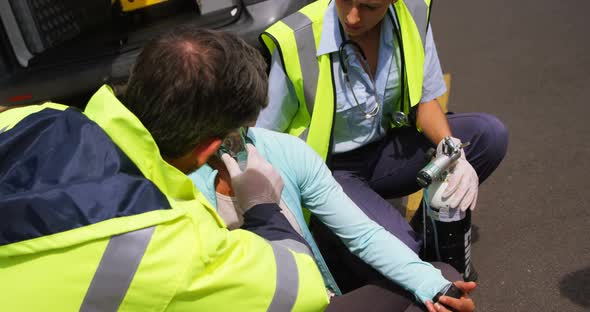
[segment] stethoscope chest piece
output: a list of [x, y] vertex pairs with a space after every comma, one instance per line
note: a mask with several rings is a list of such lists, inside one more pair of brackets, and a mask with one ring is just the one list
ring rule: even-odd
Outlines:
[[399, 111], [397, 111], [393, 113], [393, 122], [395, 126], [399, 127], [406, 126], [409, 124], [409, 120], [407, 115], [403, 112]]

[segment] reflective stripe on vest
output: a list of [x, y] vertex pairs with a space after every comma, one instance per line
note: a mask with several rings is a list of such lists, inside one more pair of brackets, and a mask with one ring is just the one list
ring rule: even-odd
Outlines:
[[272, 312], [290, 311], [292, 310], [298, 295], [299, 282], [298, 269], [293, 254], [286, 248], [279, 244], [281, 243], [269, 242], [273, 248], [276, 264], [276, 287], [274, 295], [270, 305], [267, 311]]
[[308, 255], [313, 256], [313, 254], [310, 248], [306, 245], [296, 240], [292, 239], [284, 239], [286, 240], [275, 241], [271, 242], [276, 246], [282, 246], [298, 253], [303, 253]]
[[110, 240], [104, 252], [94, 276], [80, 308], [80, 311], [87, 312], [101, 311], [106, 312], [113, 311], [117, 311], [124, 298], [142, 259], [156, 227], [147, 228], [114, 236]]
[[[261, 39], [271, 54], [277, 49], [281, 57], [285, 72], [293, 84], [300, 106], [287, 132], [303, 139], [325, 160], [328, 154], [334, 114], [335, 101], [332, 72], [332, 62], [328, 55], [317, 56], [317, 46], [319, 46], [325, 11], [330, 1], [326, 0], [319, 0], [305, 7], [298, 12], [272, 25], [261, 35]], [[422, 92], [425, 53], [424, 48], [429, 19], [430, 0], [399, 0], [394, 3], [394, 8], [399, 24], [402, 47], [405, 86], [408, 96], [404, 97], [406, 102], [403, 110], [407, 115], [410, 106], [418, 104], [421, 98]]]
[[404, 82], [405, 90], [401, 91], [409, 96], [404, 97], [403, 109], [404, 113], [409, 114], [409, 108], [418, 104], [421, 99], [424, 75], [424, 71], [426, 35], [428, 27], [429, 20], [430, 0], [399, 0], [394, 3], [394, 9], [399, 25], [399, 30], [401, 37], [401, 50], [403, 65]]
[[[316, 56], [320, 39], [323, 15], [312, 14], [316, 12], [324, 12], [330, 0], [319, 0], [305, 7], [299, 11], [274, 24], [265, 32], [260, 37], [264, 44], [272, 54], [276, 47], [283, 61], [285, 72], [295, 87], [295, 92], [300, 106], [286, 132], [299, 137], [304, 140], [315, 149], [317, 153], [325, 159], [328, 153], [330, 136], [326, 134], [326, 127], [329, 134], [332, 126], [334, 111], [334, 105], [319, 105], [318, 100], [334, 104], [334, 92], [332, 76], [332, 63], [329, 55]], [[310, 17], [315, 15], [315, 19]]]
[[[80, 308], [81, 312], [102, 312], [117, 311], [124, 298], [142, 259], [156, 227], [151, 227], [114, 236], [109, 241]], [[268, 310], [270, 312], [291, 311], [297, 299], [299, 284], [298, 268], [292, 253], [279, 242], [269, 242], [272, 247], [276, 264], [276, 289]]]
[[[300, 69], [302, 74], [302, 79], [304, 97], [308, 112], [313, 112], [314, 102], [318, 85], [319, 71], [319, 65], [316, 56], [317, 52], [311, 20], [305, 15], [300, 12], [296, 12], [282, 20], [289, 27], [294, 30], [295, 39], [299, 56]], [[304, 137], [299, 137], [305, 140], [307, 138], [307, 132], [303, 132], [306, 133]], [[307, 51], [303, 55], [301, 51]]]
[[407, 0], [403, 1], [399, 1], [401, 5], [405, 3], [406, 8], [410, 13], [418, 31], [422, 42], [424, 45], [426, 41], [426, 34], [428, 26], [429, 16], [429, 12], [430, 0], [412, 1], [414, 0]]

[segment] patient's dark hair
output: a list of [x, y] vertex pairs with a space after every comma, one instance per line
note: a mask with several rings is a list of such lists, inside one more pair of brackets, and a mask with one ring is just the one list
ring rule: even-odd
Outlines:
[[231, 131], [247, 123], [255, 120], [261, 109], [267, 105], [267, 85], [266, 64], [260, 53], [241, 39], [229, 33], [193, 28], [178, 28], [147, 43], [140, 54], [132, 71], [122, 100], [127, 108], [136, 115], [153, 136], [163, 157], [176, 158], [186, 154], [199, 144], [213, 138], [223, 138]]

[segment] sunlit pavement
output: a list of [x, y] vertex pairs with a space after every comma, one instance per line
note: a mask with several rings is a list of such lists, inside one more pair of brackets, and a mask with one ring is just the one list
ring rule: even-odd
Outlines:
[[453, 85], [449, 101], [449, 110], [458, 112], [481, 111], [493, 113], [506, 124], [510, 132], [509, 152], [501, 166], [481, 188], [477, 210], [474, 215], [477, 238], [473, 248], [474, 263], [479, 273], [479, 287], [474, 295], [479, 311], [590, 311], [590, 206], [587, 199], [590, 194], [590, 51], [588, 14], [590, 10], [590, 0], [551, 1], [547, 0], [493, 1], [455, 0], [451, 1], [434, 0], [432, 25], [444, 71], [452, 73]]

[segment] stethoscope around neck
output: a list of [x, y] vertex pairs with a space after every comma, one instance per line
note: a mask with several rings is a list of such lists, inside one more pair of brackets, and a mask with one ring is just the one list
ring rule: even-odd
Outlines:
[[[366, 56], [358, 43], [348, 39], [342, 42], [339, 47], [338, 56], [342, 72], [347, 85], [350, 89], [357, 107], [363, 111], [365, 119], [371, 119], [379, 114], [381, 106], [377, 96], [375, 81], [368, 63]], [[351, 46], [357, 57], [360, 55], [360, 61], [363, 68], [369, 76], [374, 90], [374, 97], [376, 105], [368, 111], [362, 108], [356, 96], [355, 91], [350, 81], [349, 72], [349, 64], [346, 50], [347, 46]], [[392, 122], [396, 127], [408, 126], [410, 123], [407, 115], [403, 111], [399, 110], [394, 112], [392, 118]], [[403, 96], [404, 88], [402, 82], [402, 106], [404, 105]], [[344, 34], [341, 24], [340, 26], [339, 24], [342, 36]], [[403, 82], [403, 75], [401, 79]], [[403, 65], [403, 59], [402, 61], [402, 67]]]
[[[339, 56], [340, 66], [345, 80], [347, 85], [350, 89], [355, 102], [357, 107], [361, 109], [365, 115], [365, 119], [370, 119], [378, 115], [381, 106], [377, 97], [376, 90], [375, 82], [367, 61], [366, 57], [362, 49], [359, 44], [351, 40], [346, 40], [341, 43], [339, 50]], [[348, 68], [349, 64], [346, 55], [346, 48], [348, 45], [352, 46], [354, 50], [352, 50], [359, 53], [361, 57], [361, 63], [364, 69], [369, 76], [373, 87], [375, 89], [374, 93], [375, 106], [371, 110], [367, 110], [363, 109], [358, 100], [356, 96], [355, 91], [350, 81], [349, 72]]]

